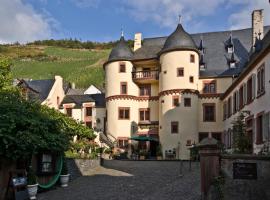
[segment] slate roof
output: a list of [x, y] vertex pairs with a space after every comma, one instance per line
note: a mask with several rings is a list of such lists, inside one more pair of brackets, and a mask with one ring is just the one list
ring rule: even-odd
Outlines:
[[265, 36], [261, 41], [261, 45], [260, 49], [259, 49], [250, 55], [249, 60], [246, 65], [244, 69], [242, 71], [239, 76], [233, 83], [226, 91], [222, 96], [221, 98], [222, 100], [227, 97], [226, 96], [230, 94], [230, 93], [237, 85], [242, 79], [244, 77], [251, 71], [254, 64], [259, 57], [264, 54], [266, 50], [270, 48], [270, 31], [268, 31], [268, 32]]
[[[237, 30], [230, 31], [212, 32], [204, 33], [190, 34], [193, 39], [198, 47], [199, 47], [202, 37], [205, 49], [204, 60], [206, 64], [206, 71], [200, 71], [200, 77], [214, 77], [231, 76], [239, 74], [243, 69], [249, 58], [249, 53], [251, 48], [252, 40], [252, 28]], [[155, 38], [146, 38], [143, 40], [143, 44], [141, 48], [134, 52], [133, 60], [139, 60], [157, 58], [159, 53], [164, 46], [167, 37], [159, 37]], [[231, 54], [227, 53], [226, 46], [230, 40], [230, 36], [232, 33], [232, 39], [234, 46], [234, 56], [237, 62], [236, 64], [237, 68], [229, 68], [228, 62], [231, 58]], [[270, 26], [265, 26], [264, 29], [265, 34], [270, 30]]]
[[171, 51], [177, 49], [190, 49], [197, 50], [197, 47], [190, 34], [189, 34], [184, 30], [182, 25], [180, 24], [179, 23], [175, 31], [169, 36], [168, 36], [160, 53]]
[[[46, 80], [21, 80], [22, 83], [25, 83], [27, 87], [35, 91], [36, 93], [37, 94], [33, 96], [33, 98], [37, 98], [36, 97], [42, 102], [47, 98], [54, 84], [55, 80], [53, 79], [48, 79]], [[31, 95], [30, 97], [32, 97]]]
[[109, 56], [108, 62], [119, 60], [131, 60], [133, 56], [133, 54], [131, 50], [128, 46], [123, 36], [122, 35], [119, 41], [116, 45], [112, 50]]
[[85, 94], [81, 95], [66, 95], [63, 100], [61, 104], [61, 108], [64, 104], [74, 103], [75, 104], [75, 108], [79, 108], [81, 107], [83, 103], [91, 102], [95, 102], [95, 107], [105, 107], [105, 95], [103, 94], [94, 94], [90, 95]]
[[83, 95], [85, 90], [83, 89], [75, 89], [71, 88], [67, 91], [67, 95]]

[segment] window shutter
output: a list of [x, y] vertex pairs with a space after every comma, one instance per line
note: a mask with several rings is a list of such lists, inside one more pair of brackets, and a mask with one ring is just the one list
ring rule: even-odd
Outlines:
[[253, 74], [252, 77], [252, 98], [253, 100], [256, 96], [256, 74]]
[[266, 112], [263, 116], [263, 141], [268, 141], [269, 139], [269, 111], [267, 114]]
[[244, 106], [247, 102], [247, 86], [245, 82], [243, 85], [243, 104]]

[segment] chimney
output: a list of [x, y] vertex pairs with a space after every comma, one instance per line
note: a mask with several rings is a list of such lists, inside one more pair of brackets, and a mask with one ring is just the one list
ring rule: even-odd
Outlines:
[[142, 33], [136, 33], [134, 39], [134, 51], [135, 51], [140, 48], [141, 48], [142, 44]]
[[259, 9], [261, 10], [254, 10], [252, 13], [252, 46], [254, 47], [256, 40], [257, 36], [259, 39], [263, 39], [264, 34], [264, 30], [263, 15], [263, 9]]
[[71, 83], [71, 88], [74, 89], [76, 88], [74, 87], [76, 87], [74, 82]]

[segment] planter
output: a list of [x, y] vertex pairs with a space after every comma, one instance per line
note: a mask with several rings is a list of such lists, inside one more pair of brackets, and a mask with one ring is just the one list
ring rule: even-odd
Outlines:
[[157, 160], [162, 160], [163, 159], [162, 156], [157, 156]]
[[60, 175], [60, 179], [61, 187], [67, 187], [68, 186], [69, 178], [70, 174], [66, 174], [68, 175]]
[[145, 156], [139, 156], [140, 161], [141, 160], [145, 160]]
[[29, 198], [32, 200], [36, 199], [37, 192], [38, 188], [38, 184], [33, 184], [35, 185], [27, 185], [28, 195], [29, 193]]

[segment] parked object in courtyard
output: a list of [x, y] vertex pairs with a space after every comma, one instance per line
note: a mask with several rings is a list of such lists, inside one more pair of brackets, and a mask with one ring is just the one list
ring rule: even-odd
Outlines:
[[27, 188], [29, 196], [30, 199], [33, 200], [31, 199], [36, 199], [37, 191], [38, 191], [38, 187], [36, 175], [35, 175], [31, 166], [30, 165], [29, 171], [27, 175]]
[[70, 174], [68, 174], [68, 171], [66, 161], [64, 160], [62, 169], [61, 173], [60, 178], [61, 187], [67, 187], [68, 185]]

